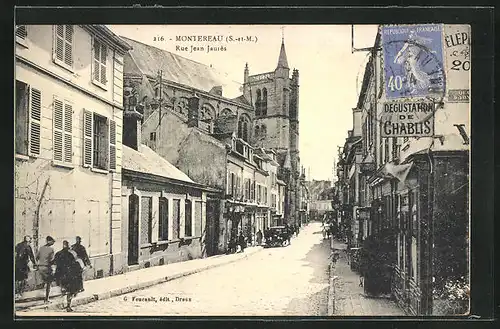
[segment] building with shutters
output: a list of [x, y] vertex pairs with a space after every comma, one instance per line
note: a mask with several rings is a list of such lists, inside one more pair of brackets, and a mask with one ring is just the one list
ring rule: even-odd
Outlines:
[[[93, 269], [86, 272], [89, 278], [111, 275], [120, 270], [124, 261], [121, 237], [122, 104], [123, 98], [123, 56], [130, 49], [129, 45], [104, 26], [51, 25], [22, 25], [16, 27], [15, 62], [15, 190], [15, 241], [21, 241], [24, 235], [32, 235], [35, 250], [45, 243], [45, 237], [49, 235], [56, 239], [55, 250], [61, 249], [63, 239], [73, 243], [76, 235], [81, 236], [89, 254]], [[32, 272], [28, 283], [33, 287], [41, 282]]]
[[[354, 117], [353, 134], [350, 130], [348, 137], [358, 136], [356, 140], [346, 144], [338, 164], [339, 186], [342, 190], [342, 202], [358, 229], [357, 244], [363, 247], [366, 267], [364, 275], [364, 289], [366, 294], [373, 295], [390, 294], [409, 315], [451, 315], [466, 314], [469, 306], [469, 236], [470, 215], [469, 206], [469, 191], [470, 105], [468, 97], [456, 98], [455, 93], [459, 91], [467, 93], [470, 89], [470, 70], [446, 70], [446, 80], [439, 97], [408, 97], [392, 100], [385, 85], [384, 64], [388, 49], [380, 27], [365, 70], [357, 105], [353, 111]], [[385, 104], [392, 102], [428, 102], [433, 101], [434, 111], [431, 116], [433, 131], [427, 135], [419, 136], [404, 134], [384, 135], [384, 125], [381, 120]], [[452, 35], [462, 35], [470, 42], [470, 25], [436, 25], [436, 47], [441, 51], [445, 67], [452, 67], [458, 52], [464, 62], [469, 63], [469, 44], [451, 45], [441, 45], [442, 40]], [[429, 55], [421, 53], [416, 57], [428, 62]], [[461, 287], [448, 290], [449, 286]]]
[[135, 106], [126, 105], [124, 113], [124, 126], [131, 127], [135, 125], [136, 129], [129, 129], [123, 141], [122, 186], [122, 249], [126, 250], [127, 262], [124, 271], [206, 257], [207, 253], [207, 238], [206, 215], [207, 192], [218, 193], [217, 189], [207, 187], [197, 183], [150, 148], [141, 142], [142, 116], [137, 110]]

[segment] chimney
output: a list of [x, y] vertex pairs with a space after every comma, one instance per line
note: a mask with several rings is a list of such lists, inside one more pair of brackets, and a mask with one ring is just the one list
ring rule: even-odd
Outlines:
[[133, 148], [134, 150], [138, 150], [141, 144], [142, 124], [143, 115], [137, 111], [137, 107], [140, 107], [142, 110], [142, 105], [137, 105], [137, 99], [136, 95], [134, 95], [132, 87], [124, 87], [124, 101], [123, 124], [123, 130], [122, 143], [127, 146]]
[[189, 99], [188, 120], [187, 125], [188, 123], [188, 127], [198, 127], [199, 111], [199, 97], [195, 94], [194, 96]]
[[212, 94], [220, 96], [222, 96], [223, 92], [222, 86], [214, 86], [210, 91], [209, 93]]
[[352, 109], [353, 113], [353, 136], [361, 136], [362, 134], [362, 122], [361, 124], [362, 118], [362, 110], [357, 108], [354, 108]]
[[244, 74], [243, 89], [243, 93], [245, 96], [246, 98], [249, 93], [249, 84], [248, 86], [249, 78], [249, 70], [248, 63], [245, 64]]

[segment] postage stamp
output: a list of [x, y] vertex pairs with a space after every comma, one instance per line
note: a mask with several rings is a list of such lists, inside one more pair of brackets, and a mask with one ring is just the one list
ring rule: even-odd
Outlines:
[[442, 94], [445, 89], [445, 76], [443, 68], [442, 33], [443, 28], [441, 24], [430, 24], [428, 25], [410, 25], [386, 26], [382, 27], [382, 36], [384, 47], [385, 81], [385, 87], [387, 98], [392, 99], [414, 97], [422, 97]]

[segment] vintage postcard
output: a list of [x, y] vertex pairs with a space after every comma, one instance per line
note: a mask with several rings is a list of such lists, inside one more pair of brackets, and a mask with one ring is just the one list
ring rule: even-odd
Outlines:
[[469, 311], [470, 278], [470, 118], [471, 26], [434, 23], [414, 25], [15, 25], [15, 227], [14, 231], [15, 317], [64, 315], [111, 316], [416, 316], [468, 315]]

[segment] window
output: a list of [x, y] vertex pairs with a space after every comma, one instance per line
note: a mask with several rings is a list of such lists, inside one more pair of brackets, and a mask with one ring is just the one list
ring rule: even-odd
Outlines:
[[31, 87], [23, 82], [16, 80], [16, 100], [15, 117], [16, 123], [15, 140], [16, 154], [35, 156], [40, 155], [40, 137], [41, 127], [40, 123], [41, 117], [41, 92], [37, 89]]
[[247, 142], [248, 142], [249, 137], [249, 133], [248, 129], [250, 124], [250, 122], [249, 118], [245, 115], [244, 115], [240, 117], [238, 123], [238, 138], [240, 138]]
[[72, 69], [73, 65], [73, 39], [74, 29], [72, 25], [55, 25], [54, 52], [53, 57], [55, 62], [60, 65], [67, 68]]
[[255, 139], [258, 141], [260, 137], [260, 128], [257, 124], [257, 126], [255, 126]]
[[186, 199], [185, 202], [185, 236], [187, 237], [191, 237], [192, 235], [192, 201], [188, 199]]
[[107, 46], [103, 44], [100, 40], [94, 38], [93, 47], [93, 81], [99, 85], [104, 86], [107, 84], [106, 70], [107, 54]]
[[389, 138], [383, 138], [384, 140], [384, 163], [389, 162], [390, 151], [389, 150]]
[[261, 91], [260, 89], [257, 89], [256, 94], [255, 111], [256, 116], [261, 116], [261, 104], [262, 100]]
[[234, 173], [231, 173], [230, 175], [231, 193], [230, 193], [233, 197], [233, 198], [235, 197], [236, 183], [236, 177]]
[[116, 122], [107, 118], [92, 112], [84, 110], [84, 148], [83, 165], [86, 167], [91, 167], [104, 170], [116, 170]]
[[172, 239], [179, 239], [180, 235], [180, 200], [178, 199], [174, 199], [173, 202], [173, 207], [172, 211], [173, 215], [173, 234]]
[[63, 100], [57, 97], [54, 97], [53, 106], [53, 160], [62, 163], [72, 164], [73, 160], [73, 152], [72, 148], [73, 144], [72, 125], [73, 113], [72, 104], [65, 100]]
[[267, 90], [268, 89], [264, 88], [262, 90], [262, 100], [261, 113], [263, 116], [267, 115]]
[[398, 144], [397, 137], [393, 137], [392, 140], [392, 160], [396, 160], [398, 158], [399, 154], [399, 148]]
[[159, 239], [162, 241], [167, 241], [168, 239], [168, 199], [164, 198], [165, 197], [160, 197], [159, 200]]
[[195, 204], [195, 227], [194, 236], [202, 236], [203, 232], [202, 231], [202, 223], [203, 213], [202, 215], [203, 207], [203, 202], [201, 201], [196, 201]]
[[150, 135], [150, 141], [155, 142], [156, 140], [156, 132], [151, 132]]
[[152, 242], [152, 197], [141, 197], [141, 220], [140, 243], [143, 244], [147, 244]]

